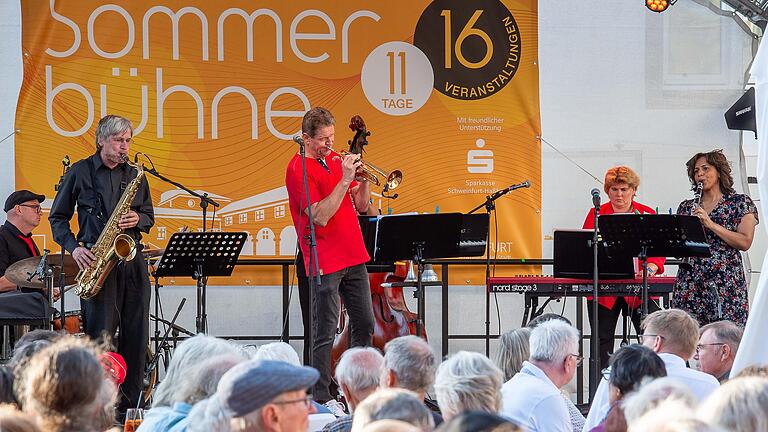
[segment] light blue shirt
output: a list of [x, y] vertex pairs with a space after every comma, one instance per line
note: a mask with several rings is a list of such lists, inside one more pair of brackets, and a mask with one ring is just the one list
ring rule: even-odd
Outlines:
[[136, 432], [181, 432], [187, 430], [188, 421], [187, 417], [193, 406], [186, 403], [176, 402], [172, 408], [166, 406], [153, 408], [145, 412], [144, 419]]
[[506, 383], [502, 387], [502, 407], [501, 414], [524, 428], [529, 432], [572, 432], [572, 425], [569, 412], [561, 392], [549, 378], [543, 370], [528, 362], [524, 362], [520, 371]]

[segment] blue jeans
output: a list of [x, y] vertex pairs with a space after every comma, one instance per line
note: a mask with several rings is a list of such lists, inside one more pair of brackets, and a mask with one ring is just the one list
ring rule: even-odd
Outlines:
[[313, 301], [313, 322], [314, 338], [312, 352], [312, 366], [320, 372], [320, 377], [314, 388], [313, 392], [315, 399], [322, 402], [332, 399], [329, 387], [331, 380], [331, 352], [338, 324], [340, 309], [340, 297], [343, 298], [349, 318], [351, 340], [350, 347], [370, 345], [374, 328], [374, 321], [368, 275], [365, 264], [359, 264], [322, 276], [321, 284], [315, 291]]

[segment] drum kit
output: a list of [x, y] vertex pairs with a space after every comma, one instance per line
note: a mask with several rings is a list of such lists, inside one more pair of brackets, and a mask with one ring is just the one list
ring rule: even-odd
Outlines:
[[[31, 257], [19, 261], [9, 266], [4, 275], [9, 281], [28, 293], [38, 290], [45, 295], [45, 279], [36, 277], [36, 272], [41, 263], [41, 257]], [[62, 315], [59, 311], [54, 309], [51, 327], [57, 331], [64, 331], [70, 335], [79, 336], [84, 335], [83, 320], [81, 310], [73, 310], [67, 311]], [[70, 255], [64, 255], [63, 260], [64, 279], [62, 291], [66, 292], [75, 287], [75, 278], [79, 271], [78, 265]], [[53, 288], [61, 288], [60, 274], [62, 267], [62, 255], [46, 255], [46, 263], [53, 272], [52, 283]], [[164, 248], [145, 248], [143, 252], [149, 273], [153, 273], [165, 250]], [[149, 403], [158, 378], [158, 370], [156, 362], [155, 367], [148, 373], [145, 382], [144, 400]], [[155, 356], [149, 343], [146, 350], [146, 361], [149, 365]], [[29, 326], [18, 326], [17, 338], [29, 330]]]

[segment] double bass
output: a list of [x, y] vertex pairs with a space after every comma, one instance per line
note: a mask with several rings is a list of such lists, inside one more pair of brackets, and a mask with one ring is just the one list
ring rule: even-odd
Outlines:
[[[381, 285], [404, 281], [407, 273], [407, 263], [401, 262], [395, 264], [395, 272], [369, 273], [369, 281], [372, 301], [374, 320], [374, 332], [371, 345], [383, 352], [384, 346], [388, 341], [397, 337], [408, 335], [416, 335], [417, 314], [409, 310], [404, 297], [403, 287], [391, 287], [385, 288]], [[336, 365], [343, 352], [348, 349], [351, 336], [345, 308], [342, 302], [337, 334], [332, 349], [332, 370], [335, 370]], [[349, 153], [362, 154], [363, 147], [368, 144], [367, 139], [370, 134], [362, 118], [356, 114], [351, 120], [349, 127], [355, 134], [352, 140], [348, 141], [350, 148]], [[391, 183], [388, 177], [398, 177], [396, 187], [402, 179], [402, 174], [396, 170], [387, 176], [387, 186]], [[422, 338], [427, 339], [426, 331], [422, 331]], [[371, 167], [370, 163], [365, 166]]]

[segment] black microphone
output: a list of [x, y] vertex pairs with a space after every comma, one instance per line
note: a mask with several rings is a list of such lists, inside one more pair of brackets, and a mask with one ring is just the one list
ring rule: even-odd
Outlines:
[[34, 272], [27, 272], [28, 277], [27, 280], [28, 282], [32, 280], [34, 276], [38, 276], [38, 280], [43, 280], [45, 276], [46, 259], [50, 251], [48, 249], [44, 249], [44, 252]]
[[591, 189], [592, 200], [594, 207], [599, 207], [601, 203], [600, 191], [596, 188]]
[[293, 141], [301, 146], [304, 146], [304, 141], [302, 137], [299, 135], [297, 135], [293, 137]]

